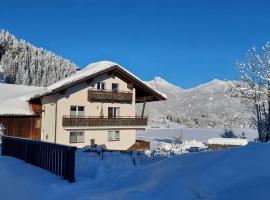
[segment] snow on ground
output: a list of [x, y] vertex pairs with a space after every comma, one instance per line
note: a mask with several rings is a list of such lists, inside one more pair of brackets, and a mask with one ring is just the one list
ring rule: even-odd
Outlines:
[[123, 154], [106, 154], [103, 161], [95, 154], [78, 151], [76, 157], [76, 173], [77, 181], [71, 184], [57, 176], [13, 158], [0, 156], [0, 179], [2, 184], [0, 188], [1, 200], [14, 199], [38, 199], [42, 200], [49, 199], [63, 199], [67, 200], [71, 199], [90, 200], [103, 199], [114, 200], [153, 199], [157, 200], [170, 198], [175, 199], [183, 199], [196, 200], [200, 199], [223, 200], [231, 199], [260, 200], [269, 199], [270, 193], [269, 187], [270, 183], [270, 162], [268, 156], [264, 156], [270, 154], [270, 144], [253, 143], [243, 147], [216, 152], [205, 152], [182, 155], [164, 159], [159, 161], [151, 161], [143, 162], [136, 167], [133, 166], [129, 155]]
[[[156, 149], [160, 142], [161, 143], [171, 143], [174, 137], [178, 135], [182, 135], [182, 140], [188, 140], [186, 141], [195, 140], [205, 143], [207, 143], [208, 139], [213, 138], [218, 138], [223, 133], [224, 129], [220, 128], [178, 128], [176, 129], [148, 129], [144, 131], [138, 131], [137, 134], [137, 139], [139, 139], [152, 142], [151, 143], [151, 149]], [[244, 133], [248, 140], [249, 141], [253, 141], [258, 137], [257, 134], [257, 130], [251, 129], [233, 129], [235, 135], [240, 136]]]
[[208, 144], [212, 144], [227, 145], [236, 145], [243, 146], [248, 144], [248, 143], [247, 139], [235, 138], [212, 138], [208, 140]]

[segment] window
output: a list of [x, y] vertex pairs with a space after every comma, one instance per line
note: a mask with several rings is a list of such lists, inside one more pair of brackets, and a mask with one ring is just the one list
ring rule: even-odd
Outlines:
[[108, 107], [108, 117], [111, 118], [115, 118], [120, 116], [120, 108], [118, 107]]
[[108, 132], [108, 141], [120, 141], [120, 131], [111, 130], [109, 131]]
[[97, 89], [100, 90], [105, 90], [105, 83], [103, 82], [98, 82], [97, 85]]
[[71, 106], [70, 109], [70, 116], [74, 117], [83, 116], [84, 116], [84, 106]]
[[83, 143], [84, 141], [84, 132], [70, 132], [70, 143]]
[[41, 123], [40, 119], [36, 119], [35, 124], [35, 128], [40, 128], [41, 127]]
[[119, 88], [119, 84], [115, 83], [112, 83], [112, 91], [118, 91]]

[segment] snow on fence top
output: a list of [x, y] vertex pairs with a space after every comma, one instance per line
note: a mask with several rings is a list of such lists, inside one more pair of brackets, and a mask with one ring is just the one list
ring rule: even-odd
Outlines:
[[235, 138], [210, 138], [212, 139], [208, 139], [208, 144], [212, 144], [225, 145], [236, 145], [243, 146], [248, 144], [248, 143], [247, 139]]
[[43, 88], [39, 87], [27, 86], [22, 85], [6, 84], [0, 83], [0, 115], [32, 115], [33, 113], [31, 108], [27, 100], [34, 94], [39, 90]]
[[56, 90], [60, 88], [76, 82], [80, 80], [88, 77], [93, 76], [98, 73], [109, 69], [115, 66], [117, 66], [121, 69], [128, 73], [128, 74], [132, 76], [147, 87], [153, 90], [157, 93], [159, 94], [167, 100], [167, 96], [152, 88], [147, 85], [143, 81], [133, 74], [123, 67], [116, 63], [109, 61], [99, 61], [101, 62], [92, 63], [88, 65], [77, 73], [59, 81], [47, 87], [35, 94], [32, 98], [37, 98], [51, 93]]

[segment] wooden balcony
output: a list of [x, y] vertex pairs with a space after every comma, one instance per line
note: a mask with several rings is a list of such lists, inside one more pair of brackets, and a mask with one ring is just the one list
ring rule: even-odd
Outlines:
[[119, 102], [128, 103], [132, 103], [133, 95], [133, 93], [131, 92], [121, 91], [103, 90], [92, 90], [92, 89], [88, 91], [88, 101], [93, 102], [97, 101], [100, 102]]
[[63, 127], [93, 127], [112, 126], [147, 126], [147, 117], [119, 117], [115, 118], [101, 117], [83, 117], [79, 116], [79, 117], [68, 116], [64, 116], [63, 119], [62, 123]]

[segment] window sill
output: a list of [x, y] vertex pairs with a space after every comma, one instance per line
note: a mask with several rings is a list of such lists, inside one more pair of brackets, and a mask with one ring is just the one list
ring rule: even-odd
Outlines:
[[70, 142], [68, 143], [73, 144], [84, 143], [86, 142]]

